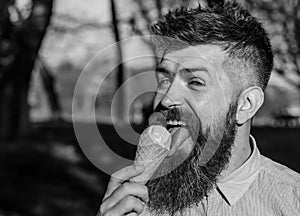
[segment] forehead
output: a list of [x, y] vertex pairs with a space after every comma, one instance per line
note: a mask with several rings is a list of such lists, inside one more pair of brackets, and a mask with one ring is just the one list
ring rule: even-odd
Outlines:
[[169, 65], [169, 66], [173, 65], [179, 67], [201, 66], [205, 66], [212, 69], [217, 67], [221, 68], [225, 54], [225, 53], [219, 46], [211, 45], [201, 45], [197, 46], [189, 46], [185, 48], [177, 50], [166, 50], [164, 54], [161, 59], [160, 63], [164, 65]]

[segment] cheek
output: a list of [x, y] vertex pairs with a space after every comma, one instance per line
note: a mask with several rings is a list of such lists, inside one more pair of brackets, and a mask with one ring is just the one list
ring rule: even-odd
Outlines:
[[155, 110], [159, 102], [156, 96], [154, 99], [153, 106], [153, 110]]
[[212, 118], [212, 113], [214, 110], [211, 103], [210, 97], [206, 94], [202, 94], [202, 95], [195, 96], [189, 101], [191, 101], [189, 105], [190, 105], [190, 107], [193, 111], [197, 120], [201, 122], [201, 126], [203, 127], [208, 125]]
[[198, 115], [200, 119], [206, 127], [211, 126], [209, 125], [217, 124], [224, 119], [224, 115], [226, 115], [226, 111], [228, 110], [229, 101], [228, 96], [225, 91], [220, 91], [220, 90], [216, 88], [214, 89], [209, 90], [211, 91], [207, 91], [206, 95], [201, 99], [203, 100], [199, 100], [198, 109], [199, 110]]
[[[222, 107], [216, 107], [212, 106], [212, 103], [202, 102], [204, 103], [198, 104], [197, 108], [199, 112], [197, 114], [197, 121], [199, 121], [197, 128], [193, 128], [193, 134], [199, 132], [203, 134], [205, 134], [205, 132], [210, 131], [211, 135], [211, 136], [216, 137], [214, 136], [218, 137], [220, 133], [220, 130], [224, 130], [224, 124], [226, 116], [225, 109], [222, 109]], [[194, 124], [192, 125], [196, 125], [198, 124]], [[201, 127], [198, 126], [201, 125]]]
[[153, 108], [155, 109], [162, 100], [164, 96], [164, 94], [160, 92], [156, 92], [153, 103]]
[[232, 81], [228, 76], [228, 74], [223, 71], [222, 68], [219, 68], [219, 72], [213, 74], [214, 76], [214, 82], [213, 87], [211, 87], [209, 92], [211, 101], [212, 107], [216, 112], [216, 113], [220, 113], [228, 108], [231, 101], [233, 97], [235, 87], [237, 86], [238, 82], [236, 83], [232, 83]]

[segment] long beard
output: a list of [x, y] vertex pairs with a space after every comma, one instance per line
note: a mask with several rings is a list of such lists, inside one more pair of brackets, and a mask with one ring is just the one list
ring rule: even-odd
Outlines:
[[235, 139], [236, 129], [237, 128], [235, 118], [237, 106], [235, 104], [231, 104], [228, 112], [226, 116], [225, 124], [222, 128], [225, 126], [225, 130], [220, 144], [212, 158], [204, 165], [200, 166], [200, 156], [204, 145], [210, 145], [207, 141], [209, 130], [204, 133], [199, 133], [197, 141], [192, 151], [186, 160], [176, 168], [167, 174], [161, 177], [149, 180], [146, 185], [148, 188], [150, 201], [149, 201], [148, 205], [150, 212], [156, 215], [168, 214], [173, 216], [176, 213], [182, 214], [186, 209], [198, 205], [203, 199], [206, 196], [212, 191], [221, 173], [225, 168], [229, 161], [231, 154], [231, 148], [233, 145]]

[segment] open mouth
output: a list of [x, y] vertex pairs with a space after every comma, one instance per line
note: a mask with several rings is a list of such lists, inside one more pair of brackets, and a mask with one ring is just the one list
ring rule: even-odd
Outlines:
[[167, 130], [171, 133], [171, 136], [174, 132], [182, 127], [185, 127], [186, 125], [186, 123], [182, 121], [174, 120], [168, 120], [167, 123], [167, 128], [166, 126]]

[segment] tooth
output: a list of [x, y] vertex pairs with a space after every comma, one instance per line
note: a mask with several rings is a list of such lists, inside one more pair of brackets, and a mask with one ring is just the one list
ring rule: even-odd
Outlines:
[[169, 125], [178, 126], [184, 126], [187, 124], [185, 122], [176, 120], [171, 120], [167, 121], [168, 126]]

